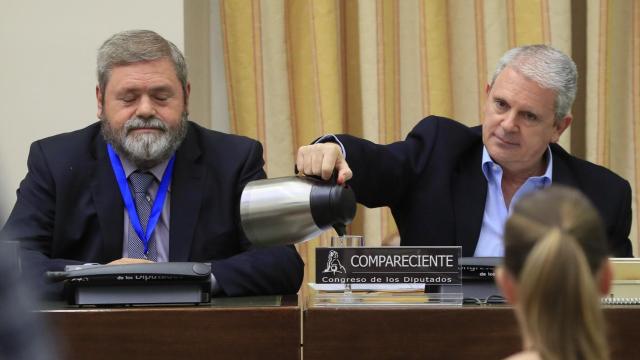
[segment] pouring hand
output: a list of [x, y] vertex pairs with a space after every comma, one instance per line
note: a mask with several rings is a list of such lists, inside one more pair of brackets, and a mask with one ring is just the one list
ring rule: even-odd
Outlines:
[[330, 180], [335, 168], [338, 172], [337, 183], [341, 185], [352, 177], [352, 172], [343, 156], [340, 146], [334, 143], [319, 143], [300, 147], [297, 154], [296, 163], [297, 169], [307, 175], [319, 176], [325, 180]]

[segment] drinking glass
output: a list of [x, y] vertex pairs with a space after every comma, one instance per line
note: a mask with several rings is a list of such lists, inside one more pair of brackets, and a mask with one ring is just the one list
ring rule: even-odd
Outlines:
[[[365, 247], [365, 241], [364, 236], [360, 235], [344, 235], [340, 236], [336, 235], [331, 237], [331, 247]], [[348, 282], [344, 284], [345, 288], [344, 294], [351, 295], [352, 291], [351, 283]]]

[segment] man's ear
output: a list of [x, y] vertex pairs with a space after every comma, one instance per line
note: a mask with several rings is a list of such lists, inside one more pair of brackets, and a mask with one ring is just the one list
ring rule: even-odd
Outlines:
[[571, 114], [567, 114], [564, 118], [554, 124], [555, 131], [554, 135], [552, 139], [552, 143], [554, 143], [558, 142], [560, 137], [565, 130], [569, 127], [572, 122], [573, 118]]
[[610, 290], [613, 277], [613, 271], [612, 264], [608, 258], [603, 261], [603, 263], [598, 272], [597, 281], [598, 285], [598, 289], [603, 296], [609, 295]]
[[483, 116], [480, 117], [480, 124], [482, 124], [483, 125], [485, 121], [485, 117], [488, 106], [488, 102], [490, 101], [490, 97], [489, 95], [492, 88], [491, 84], [487, 83], [485, 86], [485, 95], [483, 109]]
[[103, 95], [98, 85], [96, 85], [96, 90], [97, 110], [97, 117], [100, 118], [102, 117], [103, 111]]
[[502, 266], [496, 267], [495, 280], [497, 285], [502, 294], [508, 303], [515, 305], [517, 302], [517, 284], [513, 275]]
[[190, 93], [191, 88], [190, 83], [191, 82], [187, 82], [184, 91], [184, 97], [185, 112], [189, 113], [188, 109]]

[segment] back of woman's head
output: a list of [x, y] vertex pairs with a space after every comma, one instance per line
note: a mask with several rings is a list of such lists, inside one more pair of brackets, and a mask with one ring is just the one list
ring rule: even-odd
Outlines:
[[604, 320], [600, 309], [599, 288], [597, 284], [598, 274], [607, 257], [606, 233], [598, 213], [587, 199], [576, 190], [559, 186], [552, 187], [529, 195], [516, 204], [505, 228], [505, 267], [515, 278], [518, 284], [518, 300], [523, 322], [521, 326], [528, 339], [533, 350], [537, 351], [543, 359], [608, 359], [608, 352], [604, 332]]

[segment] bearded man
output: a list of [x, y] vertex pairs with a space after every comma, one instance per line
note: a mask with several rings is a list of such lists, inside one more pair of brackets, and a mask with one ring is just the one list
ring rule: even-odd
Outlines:
[[[243, 295], [296, 293], [303, 278], [303, 263], [293, 246], [252, 249], [239, 226], [239, 199], [246, 182], [266, 177], [263, 167], [262, 148], [259, 142], [243, 137], [207, 130], [188, 120], [188, 102], [190, 90], [184, 57], [176, 46], [152, 31], [134, 30], [114, 34], [98, 50], [96, 95], [99, 121], [83, 129], [36, 141], [31, 146], [28, 161], [28, 172], [17, 193], [17, 201], [3, 231], [4, 236], [22, 242], [23, 270], [41, 278], [46, 270], [58, 271], [71, 264], [188, 261], [210, 262], [212, 266], [212, 289], [214, 294], [234, 296]], [[45, 287], [59, 294], [59, 288]]]

